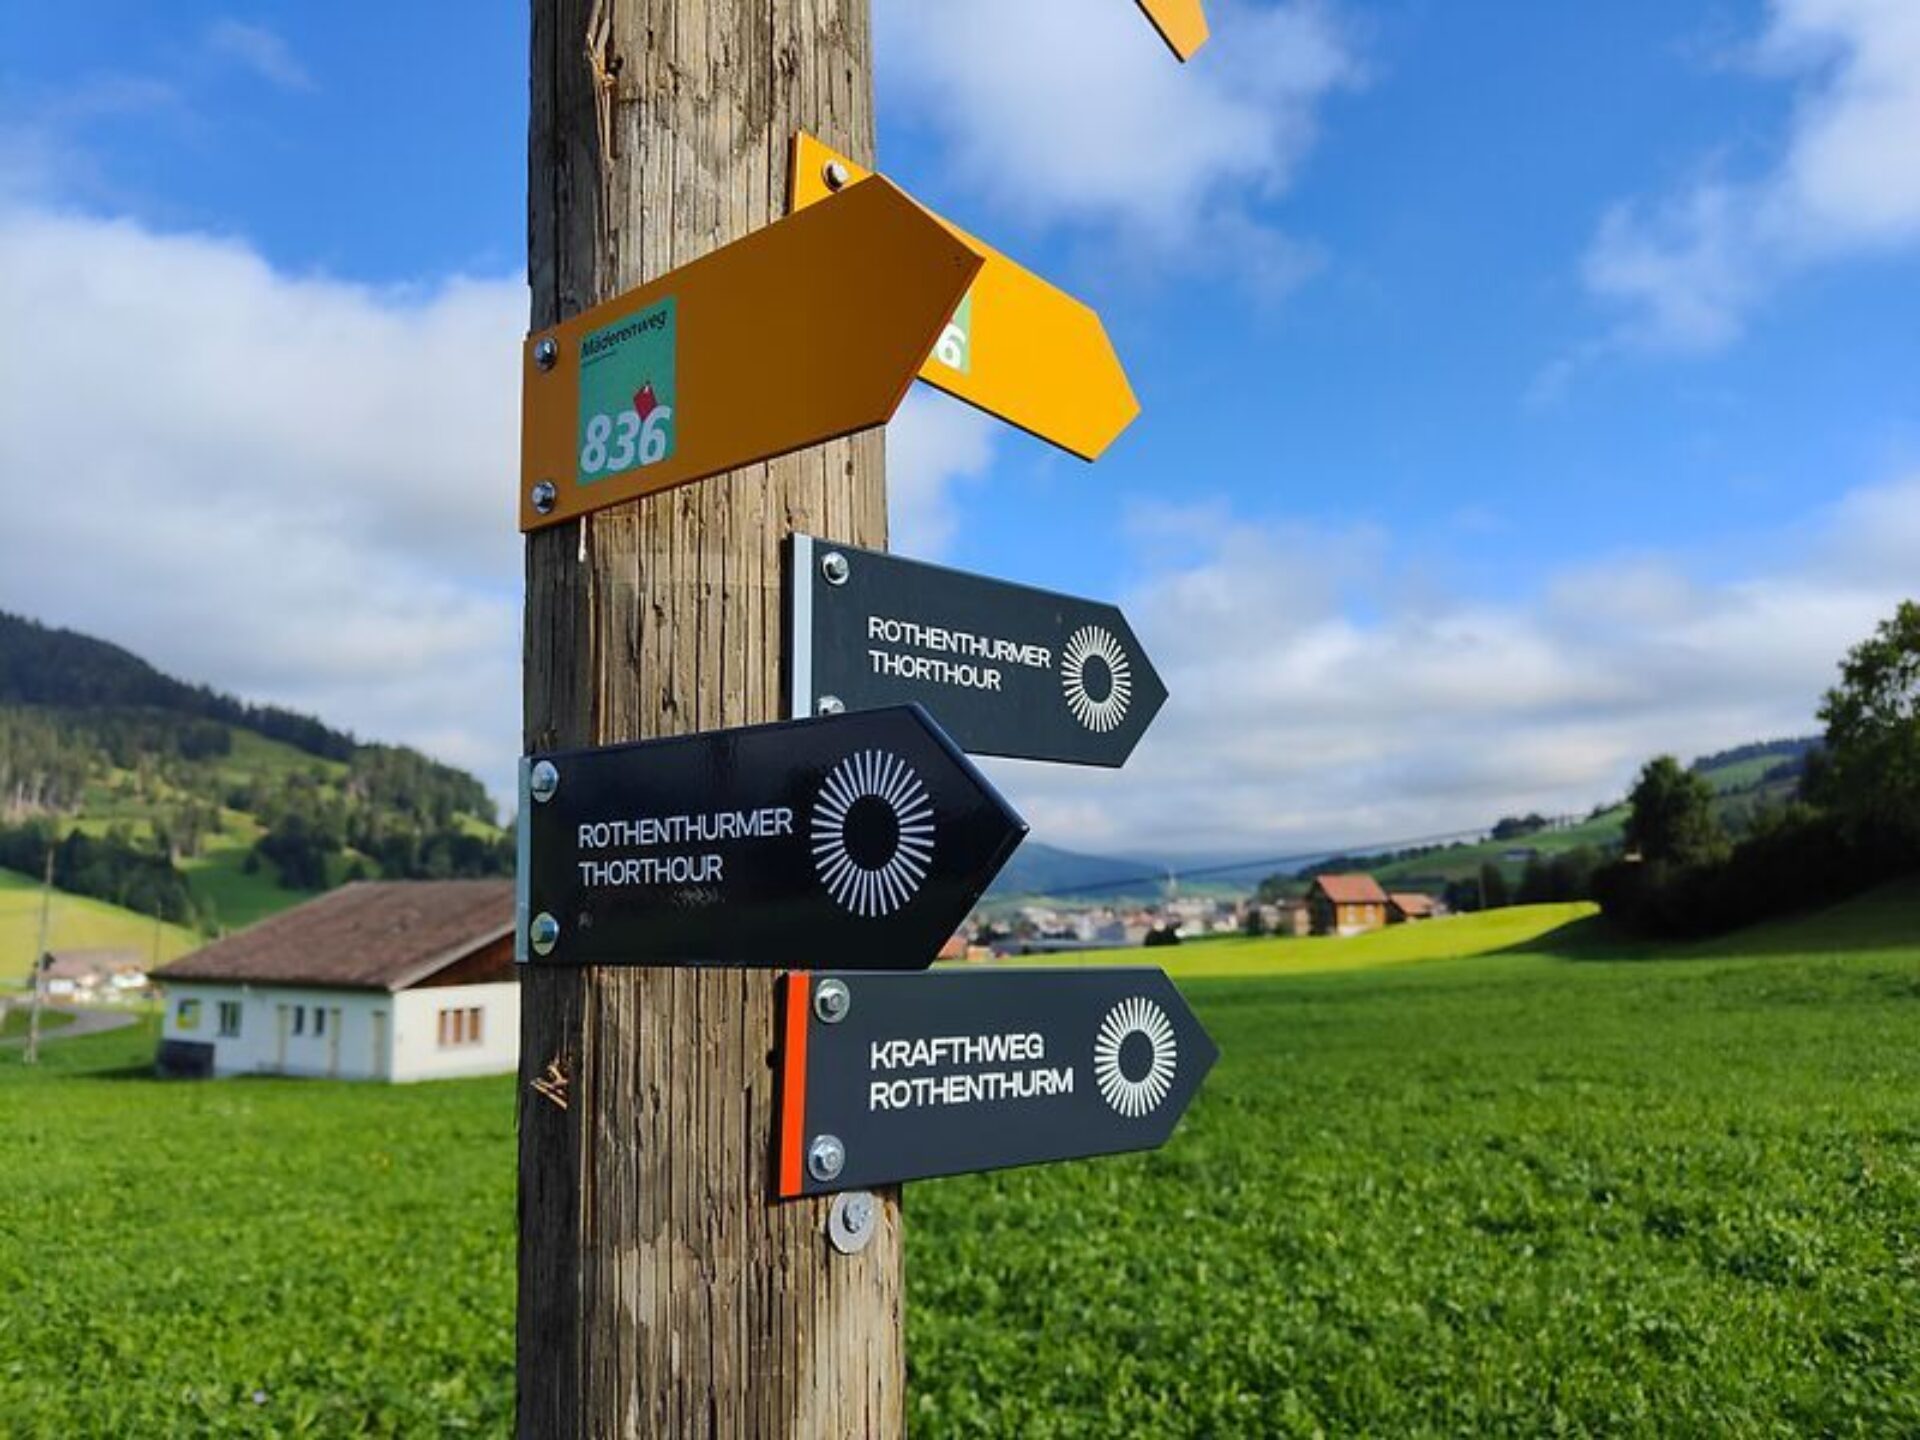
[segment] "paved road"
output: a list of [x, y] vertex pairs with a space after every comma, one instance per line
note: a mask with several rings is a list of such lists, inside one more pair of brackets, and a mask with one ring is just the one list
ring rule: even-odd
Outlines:
[[[138, 1012], [45, 1005], [43, 1009], [43, 1027], [40, 1039], [43, 1045], [71, 1038], [115, 1030], [133, 1025], [139, 1018]], [[52, 1029], [44, 1027], [45, 1014], [59, 1013], [74, 1016], [71, 1024]], [[0, 1048], [24, 1046], [26, 1039], [24, 1035], [0, 1040]], [[26, 1014], [27, 1006], [19, 1005], [19, 1013]]]

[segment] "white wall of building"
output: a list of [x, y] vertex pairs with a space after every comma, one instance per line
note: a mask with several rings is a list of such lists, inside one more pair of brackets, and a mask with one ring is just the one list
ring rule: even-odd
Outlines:
[[[519, 1027], [519, 986], [511, 983], [440, 987], [399, 992], [181, 982], [166, 985], [162, 1038], [213, 1044], [216, 1076], [259, 1074], [403, 1081], [508, 1072], [517, 1066]], [[480, 1009], [480, 1042], [440, 1046], [438, 1016], [442, 1008]], [[221, 1002], [240, 1006], [238, 1034], [221, 1035]], [[197, 1017], [189, 1028], [181, 1004], [198, 1001]]]
[[[520, 1022], [520, 985], [516, 982], [414, 988], [392, 996], [396, 1017], [393, 1080], [408, 1081], [512, 1072], [518, 1065]], [[442, 1045], [441, 1010], [480, 1011], [480, 1038]]]

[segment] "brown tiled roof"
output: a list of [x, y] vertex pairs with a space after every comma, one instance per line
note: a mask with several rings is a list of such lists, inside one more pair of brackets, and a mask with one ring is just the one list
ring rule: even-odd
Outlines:
[[1358, 874], [1328, 875], [1317, 876], [1314, 883], [1336, 904], [1386, 904], [1387, 895], [1370, 874]]
[[1433, 896], [1420, 892], [1390, 892], [1389, 899], [1393, 905], [1409, 916], [1431, 916], [1435, 909], [1435, 901]]
[[406, 988], [512, 930], [514, 910], [513, 885], [505, 880], [354, 883], [344, 886], [205, 947], [156, 970], [153, 978], [164, 983], [185, 980], [297, 985], [395, 991]]

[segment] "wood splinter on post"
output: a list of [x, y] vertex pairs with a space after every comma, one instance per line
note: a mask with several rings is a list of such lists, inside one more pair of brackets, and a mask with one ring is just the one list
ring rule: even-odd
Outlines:
[[530, 1082], [530, 1088], [564, 1112], [569, 1108], [568, 1093], [569, 1079], [563, 1067], [561, 1058], [557, 1056], [548, 1062], [543, 1074]]

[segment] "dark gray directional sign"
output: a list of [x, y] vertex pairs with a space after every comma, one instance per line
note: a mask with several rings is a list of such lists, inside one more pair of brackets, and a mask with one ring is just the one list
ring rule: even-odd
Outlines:
[[522, 762], [519, 958], [533, 964], [709, 964], [783, 968], [813, 962], [853, 969], [928, 965], [1023, 838], [1027, 826], [921, 708], [909, 706], [831, 718], [799, 721], [528, 758]]
[[783, 983], [778, 1187], [785, 1198], [916, 1179], [1157, 1147], [1165, 1142], [1219, 1053], [1165, 973], [1150, 967], [861, 974], [790, 973]]
[[1165, 700], [1167, 691], [1118, 608], [803, 536], [791, 539], [788, 580], [790, 714], [799, 715], [866, 709], [912, 701], [926, 705], [957, 743], [970, 753], [1105, 766], [1122, 766]]

